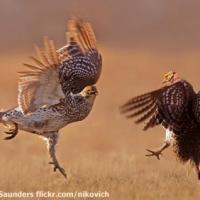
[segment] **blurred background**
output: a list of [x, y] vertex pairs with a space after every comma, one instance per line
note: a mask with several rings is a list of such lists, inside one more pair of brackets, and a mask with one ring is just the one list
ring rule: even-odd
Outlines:
[[[91, 22], [96, 34], [99, 48], [103, 57], [103, 70], [102, 75], [97, 85], [99, 89], [99, 94], [92, 112], [86, 120], [72, 124], [62, 130], [58, 150], [58, 156], [61, 162], [71, 177], [71, 182], [66, 186], [59, 174], [54, 174], [49, 164], [46, 149], [43, 141], [39, 138], [23, 131], [12, 141], [0, 141], [0, 158], [2, 163], [0, 167], [0, 189], [10, 191], [24, 190], [29, 191], [41, 189], [56, 190], [109, 190], [112, 195], [110, 199], [130, 199], [184, 199], [195, 199], [200, 194], [194, 171], [187, 165], [181, 165], [176, 159], [171, 150], [166, 150], [160, 162], [153, 158], [144, 157], [146, 148], [154, 149], [162, 143], [164, 130], [159, 127], [144, 133], [141, 125], [137, 126], [131, 121], [127, 121], [119, 112], [118, 107], [131, 97], [160, 87], [163, 74], [171, 69], [178, 72], [180, 76], [190, 81], [196, 90], [200, 89], [200, 81], [199, 77], [200, 69], [200, 1], [156, 0], [152, 1], [146, 0], [103, 0], [99, 1], [89, 0], [45, 0], [41, 1], [25, 0], [0, 0], [0, 7], [0, 86], [0, 107], [6, 109], [17, 105], [17, 72], [24, 68], [21, 63], [28, 62], [28, 56], [34, 54], [33, 43], [42, 44], [43, 36], [48, 36], [55, 40], [57, 48], [66, 44], [65, 35], [67, 20], [71, 17], [75, 16], [87, 21]], [[4, 139], [3, 126], [0, 137]]]
[[55, 2], [54, 0], [44, 0], [39, 3], [29, 0], [1, 0], [0, 4], [1, 10], [0, 14], [1, 30], [1, 50], [22, 49], [29, 49], [31, 43], [39, 41], [42, 35], [48, 35], [52, 37], [62, 45], [64, 41], [63, 33], [66, 29], [66, 20], [70, 17], [77, 16], [90, 21], [94, 26], [98, 36], [100, 43], [114, 47], [122, 48], [141, 49], [146, 49], [146, 52], [150, 51], [157, 52], [167, 52], [195, 50], [199, 48], [199, 10], [200, 2], [193, 0], [189, 2], [185, 0], [181, 1], [172, 1], [156, 0], [152, 1], [142, 0], [131, 0], [119, 1], [107, 0], [97, 1], [87, 0], [83, 1], [79, 0], [59, 0]]

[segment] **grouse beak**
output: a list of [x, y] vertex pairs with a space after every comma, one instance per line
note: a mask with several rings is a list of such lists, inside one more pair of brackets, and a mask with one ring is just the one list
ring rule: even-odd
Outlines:
[[166, 84], [164, 83], [168, 82], [165, 78], [162, 80], [162, 84]]
[[90, 86], [86, 86], [84, 89], [85, 92], [90, 95], [98, 95], [98, 91], [95, 85], [88, 85]]
[[96, 95], [100, 94], [99, 93], [96, 86], [93, 85], [92, 88], [92, 92], [91, 93]]
[[99, 93], [97, 90], [95, 93], [96, 96], [100, 94]]

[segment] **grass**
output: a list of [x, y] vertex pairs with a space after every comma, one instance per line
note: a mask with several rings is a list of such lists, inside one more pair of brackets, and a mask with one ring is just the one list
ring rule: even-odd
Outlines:
[[[166, 151], [160, 161], [153, 158], [149, 158], [145, 157], [145, 148], [153, 149], [157, 147], [162, 143], [163, 137], [161, 128], [156, 128], [145, 133], [141, 132], [142, 126], [135, 126], [132, 121], [127, 121], [119, 113], [118, 107], [129, 98], [133, 96], [158, 87], [161, 79], [161, 74], [167, 71], [167, 66], [162, 68], [167, 62], [169, 60], [177, 65], [177, 70], [184, 76], [188, 75], [188, 79], [196, 86], [198, 85], [198, 69], [193, 73], [187, 69], [180, 67], [182, 63], [187, 63], [190, 67], [194, 64], [192, 61], [196, 54], [188, 56], [159, 55], [159, 59], [154, 55], [146, 55], [142, 53], [116, 50], [114, 54], [110, 49], [103, 49], [104, 57], [104, 66], [102, 76], [97, 86], [99, 89], [99, 95], [95, 103], [94, 109], [88, 118], [84, 121], [72, 124], [62, 130], [60, 139], [57, 150], [58, 158], [68, 174], [68, 179], [67, 181], [58, 173], [53, 172], [52, 166], [48, 165], [49, 158], [44, 142], [36, 136], [25, 132], [20, 132], [18, 136], [12, 141], [8, 141], [0, 140], [0, 189], [2, 191], [23, 191], [32, 192], [40, 190], [55, 192], [91, 191], [95, 192], [100, 191], [108, 191], [110, 195], [109, 199], [114, 200], [133, 200], [131, 199], [140, 200], [171, 200], [175, 199], [188, 200], [197, 199], [200, 195], [200, 184], [197, 180], [195, 172], [189, 164], [183, 165], [177, 161], [171, 149]], [[1, 64], [6, 67], [2, 67], [0, 83], [1, 84], [0, 91], [1, 93], [0, 104], [2, 108], [8, 108], [16, 105], [17, 88], [16, 81], [16, 71], [22, 69], [19, 63], [23, 61], [29, 53], [17, 53], [13, 55], [7, 55], [1, 56]], [[2, 126], [2, 132], [0, 139], [4, 138]]]
[[[61, 159], [68, 173], [68, 179], [66, 182], [59, 174], [54, 173], [47, 164], [47, 160], [44, 155], [36, 158], [34, 156], [26, 158], [21, 155], [19, 157], [20, 161], [15, 160], [16, 158], [11, 162], [9, 162], [9, 158], [1, 161], [1, 170], [5, 165], [5, 169], [1, 171], [1, 177], [4, 173], [4, 179], [1, 179], [0, 183], [2, 191], [22, 191], [33, 192], [38, 190], [56, 192], [74, 192], [89, 191], [93, 192], [102, 191], [108, 191], [110, 195], [110, 199], [181, 199], [190, 200], [200, 195], [199, 187], [199, 183], [193, 173], [189, 168], [181, 166], [179, 163], [173, 162], [169, 165], [167, 160], [161, 161], [159, 163], [155, 160], [150, 160], [144, 157], [138, 158], [133, 155], [126, 152], [116, 153], [102, 154], [93, 152], [95, 153], [86, 153], [70, 162]], [[16, 163], [14, 168], [13, 163]]]

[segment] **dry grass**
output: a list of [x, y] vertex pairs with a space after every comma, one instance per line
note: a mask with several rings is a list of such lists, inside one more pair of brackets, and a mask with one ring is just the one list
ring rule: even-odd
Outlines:
[[[141, 127], [136, 126], [131, 122], [126, 121], [119, 113], [118, 106], [132, 96], [141, 93], [159, 86], [162, 73], [169, 69], [168, 67], [171, 63], [176, 66], [177, 71], [197, 86], [199, 84], [198, 75], [199, 70], [197, 67], [200, 63], [197, 59], [197, 54], [194, 52], [185, 57], [185, 53], [173, 55], [149, 55], [141, 52], [113, 50], [103, 48], [104, 58], [104, 65], [102, 77], [98, 85], [100, 93], [96, 101], [95, 106], [90, 116], [84, 121], [70, 125], [61, 131], [61, 136], [57, 153], [60, 161], [68, 173], [68, 179], [67, 183], [59, 174], [53, 172], [51, 166], [47, 164], [49, 160], [44, 143], [40, 138], [25, 132], [21, 132], [13, 141], [0, 141], [0, 156], [1, 160], [0, 171], [0, 190], [5, 191], [35, 191], [39, 190], [50, 191], [63, 191], [67, 192], [87, 190], [88, 191], [102, 191], [107, 190], [110, 194], [110, 199], [116, 200], [133, 199], [142, 200], [146, 199], [155, 200], [160, 199], [164, 200], [179, 199], [184, 200], [196, 199], [200, 196], [199, 183], [193, 170], [189, 165], [183, 165], [177, 161], [171, 150], [167, 150], [160, 161], [150, 158], [145, 157], [145, 148], [153, 148], [159, 146], [162, 141], [162, 129], [159, 128], [151, 130], [147, 133], [142, 134]], [[2, 108], [7, 108], [16, 104], [17, 87], [16, 84], [16, 71], [20, 69], [20, 62], [24, 60], [28, 53], [24, 54], [17, 53], [13, 55], [1, 55], [1, 70], [0, 89], [1, 95], [0, 104]], [[192, 69], [186, 68], [186, 66], [194, 66]], [[4, 136], [2, 132], [1, 139]]]

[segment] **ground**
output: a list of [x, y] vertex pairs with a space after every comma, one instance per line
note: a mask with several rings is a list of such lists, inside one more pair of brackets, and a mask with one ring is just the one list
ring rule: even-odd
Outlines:
[[[99, 91], [99, 95], [96, 100], [94, 107], [89, 117], [84, 121], [72, 124], [61, 130], [60, 139], [57, 150], [58, 157], [61, 163], [66, 170], [68, 177], [67, 181], [58, 173], [54, 173], [51, 165], [48, 164], [49, 159], [45, 144], [41, 138], [26, 132], [20, 132], [15, 139], [8, 141], [3, 140], [5, 127], [1, 126], [0, 143], [0, 156], [1, 160], [0, 169], [0, 191], [21, 191], [32, 192], [40, 190], [55, 192], [64, 192], [89, 191], [93, 192], [102, 191], [107, 191], [111, 196], [106, 199], [119, 200], [129, 199], [144, 200], [166, 200], [180, 199], [183, 200], [197, 199], [200, 195], [200, 183], [197, 179], [195, 171], [189, 164], [182, 164], [176, 158], [171, 148], [165, 151], [160, 161], [155, 158], [149, 158], [145, 157], [145, 148], [155, 149], [162, 143], [164, 130], [158, 127], [147, 132], [142, 132], [142, 125], [137, 126], [131, 121], [126, 120], [119, 112], [119, 106], [131, 97], [159, 87], [160, 87], [163, 73], [172, 69], [171, 64], [173, 64], [173, 68], [183, 77], [190, 81], [197, 89], [200, 84], [198, 77], [199, 68], [198, 53], [192, 52], [190, 55], [185, 52], [158, 54], [148, 54], [144, 52], [129, 50], [111, 49], [101, 46], [101, 50], [104, 55], [103, 60], [103, 72], [100, 80], [97, 86]], [[12, 53], [0, 56], [1, 73], [0, 78], [0, 107], [5, 109], [13, 107], [17, 104], [16, 100], [17, 96], [17, 77], [16, 72], [23, 68], [20, 63], [23, 62], [30, 53], [28, 52], [10, 52]]]

